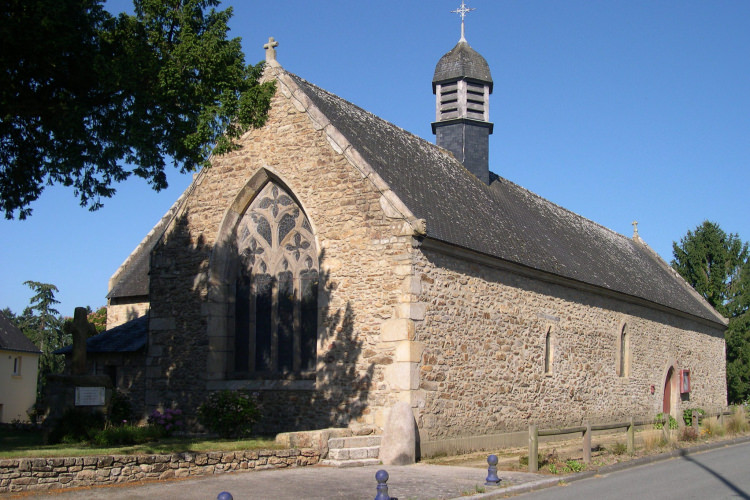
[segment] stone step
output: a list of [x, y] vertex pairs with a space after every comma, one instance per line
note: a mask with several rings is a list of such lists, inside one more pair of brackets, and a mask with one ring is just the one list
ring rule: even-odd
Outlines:
[[326, 459], [319, 461], [320, 465], [336, 467], [342, 468], [353, 467], [359, 467], [371, 465], [379, 465], [381, 460], [377, 459], [369, 458], [370, 459], [352, 460], [340, 460]]
[[328, 441], [328, 445], [329, 449], [355, 448], [368, 447], [380, 447], [381, 437], [380, 435], [369, 435], [367, 436], [358, 436], [348, 437], [330, 438]]
[[323, 465], [338, 467], [358, 467], [368, 465], [376, 465], [380, 463], [379, 459], [380, 435], [367, 435], [365, 436], [339, 437], [328, 439], [328, 445], [329, 449], [327, 458], [319, 462]]
[[371, 447], [347, 448], [329, 448], [328, 458], [332, 460], [352, 460], [373, 459], [377, 459], [379, 455], [379, 446], [373, 446]]

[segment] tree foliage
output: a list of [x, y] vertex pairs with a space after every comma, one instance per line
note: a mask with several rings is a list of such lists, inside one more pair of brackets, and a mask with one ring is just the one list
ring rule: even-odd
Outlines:
[[259, 84], [263, 65], [245, 66], [239, 38], [227, 39], [231, 9], [216, 11], [220, 0], [134, 0], [135, 14], [114, 16], [103, 9], [102, 0], [7, 0], [0, 12], [0, 117], [0, 208], [7, 218], [26, 218], [31, 212], [29, 205], [40, 196], [46, 185], [57, 184], [72, 187], [82, 206], [98, 209], [103, 199], [116, 193], [113, 184], [134, 175], [145, 178], [156, 191], [167, 186], [165, 167], [168, 157], [183, 173], [207, 165], [211, 153], [219, 154], [237, 147], [233, 141], [251, 126], [263, 125], [274, 88], [272, 83]]
[[728, 329], [725, 333], [726, 347], [728, 400], [733, 403], [745, 401], [750, 397], [750, 250], [747, 242], [743, 243], [737, 234], [726, 234], [717, 223], [706, 221], [681, 239], [680, 244], [673, 243], [673, 260], [672, 265], [683, 277], [699, 293], [720, 313], [729, 319]]
[[101, 333], [106, 330], [107, 318], [107, 310], [106, 306], [102, 306], [95, 311], [92, 311], [90, 307], [87, 308], [89, 312], [87, 316], [87, 320], [94, 326], [97, 333]]

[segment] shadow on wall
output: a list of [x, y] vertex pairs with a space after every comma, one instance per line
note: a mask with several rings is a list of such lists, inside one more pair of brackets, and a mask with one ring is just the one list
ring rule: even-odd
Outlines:
[[[269, 434], [281, 432], [318, 429], [332, 427], [345, 427], [368, 414], [369, 393], [372, 387], [375, 368], [375, 363], [363, 363], [363, 342], [357, 329], [356, 315], [349, 300], [334, 309], [331, 305], [331, 299], [339, 283], [331, 279], [330, 270], [319, 274], [317, 320], [317, 355], [315, 361], [315, 390], [269, 390], [257, 392], [263, 416], [257, 427], [258, 432]], [[319, 256], [320, 269], [324, 269], [325, 251], [320, 251]], [[253, 379], [263, 379], [257, 375], [249, 375]], [[294, 377], [281, 375], [282, 378], [293, 379]]]
[[[207, 396], [207, 369], [212, 351], [216, 345], [225, 345], [230, 352], [224, 361], [224, 379], [234, 387], [247, 387], [257, 394], [262, 417], [255, 430], [264, 433], [346, 426], [367, 414], [369, 393], [376, 365], [362, 363], [363, 343], [356, 328], [356, 315], [349, 301], [336, 302], [334, 311], [331, 302], [338, 284], [327, 271], [319, 274], [317, 286], [317, 309], [312, 312], [317, 322], [317, 356], [310, 361], [316, 368], [314, 389], [301, 389], [293, 381], [313, 378], [295, 370], [279, 370], [275, 373], [253, 372], [238, 373], [234, 368], [234, 349], [246, 348], [235, 340], [236, 286], [240, 261], [234, 238], [212, 249], [202, 236], [191, 237], [189, 224], [192, 217], [187, 211], [175, 221], [173, 230], [164, 236], [152, 252], [150, 280], [151, 314], [148, 354], [146, 365], [146, 411], [162, 408], [181, 408], [190, 422]], [[300, 364], [300, 352], [306, 339], [298, 333], [295, 337], [289, 326], [280, 321], [276, 338], [293, 338], [291, 359], [297, 355], [296, 366]], [[224, 263], [217, 283], [208, 284], [210, 262], [218, 255], [235, 256]], [[286, 297], [285, 310], [304, 311], [309, 303], [300, 302], [299, 294]], [[226, 314], [226, 321], [214, 323], [208, 315]], [[325, 255], [319, 253], [319, 268], [324, 269]], [[277, 344], [270, 352], [277, 357], [280, 349]], [[213, 331], [214, 324], [223, 324], [224, 328]], [[208, 295], [218, 288], [217, 299]]]

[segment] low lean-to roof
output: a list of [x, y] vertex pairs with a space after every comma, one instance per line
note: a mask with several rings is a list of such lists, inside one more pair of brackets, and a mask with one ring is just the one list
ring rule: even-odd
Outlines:
[[[86, 341], [88, 353], [116, 353], [135, 352], [145, 348], [148, 336], [148, 316], [142, 316], [105, 331], [89, 338]], [[73, 349], [72, 345], [61, 348], [55, 351], [55, 354], [71, 354]]]
[[449, 152], [406, 131], [292, 74], [286, 73], [299, 88], [403, 202], [416, 217], [425, 219], [427, 237], [547, 273], [635, 297], [723, 325], [721, 317], [645, 244], [623, 236], [555, 204], [499, 176], [491, 175], [494, 180], [489, 187], [469, 172]]
[[13, 324], [5, 315], [0, 312], [0, 350], [20, 352], [36, 353], [37, 354], [41, 353], [40, 349], [29, 339], [24, 335], [22, 331]]

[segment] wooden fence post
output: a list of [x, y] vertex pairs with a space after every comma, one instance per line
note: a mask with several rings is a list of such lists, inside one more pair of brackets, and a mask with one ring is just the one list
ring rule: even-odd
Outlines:
[[662, 416], [662, 433], [663, 439], [665, 442], [669, 442], [670, 440], [669, 419], [669, 416], [670, 415], [666, 414]]
[[699, 413], [694, 408], [692, 411], [692, 427], [697, 430], [698, 430], [699, 426]]
[[529, 457], [528, 462], [529, 472], [533, 473], [538, 472], [538, 430], [536, 424], [531, 424], [529, 427]]
[[635, 422], [633, 416], [630, 419], [629, 425], [627, 429], [627, 450], [629, 454], [633, 454], [635, 451]]
[[585, 464], [590, 464], [591, 460], [591, 426], [589, 422], [586, 422], [585, 425], [586, 428], [583, 432], [583, 460]]

